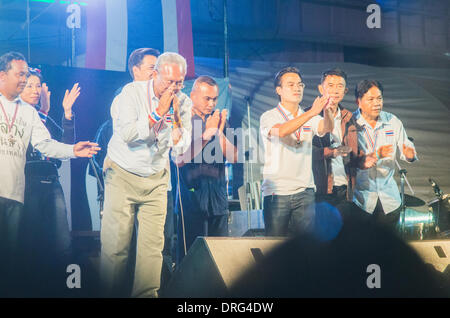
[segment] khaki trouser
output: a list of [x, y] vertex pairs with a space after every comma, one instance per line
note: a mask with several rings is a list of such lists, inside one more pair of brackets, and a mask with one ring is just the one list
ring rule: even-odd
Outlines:
[[162, 252], [164, 241], [163, 233], [167, 209], [167, 199], [168, 173], [166, 169], [148, 177], [141, 177], [126, 171], [111, 161], [105, 176], [105, 201], [101, 232], [101, 264], [100, 273], [105, 296], [127, 296], [124, 292], [126, 285], [126, 272], [128, 259], [136, 212], [138, 225], [135, 270], [132, 297], [156, 297], [160, 286], [162, 262]]

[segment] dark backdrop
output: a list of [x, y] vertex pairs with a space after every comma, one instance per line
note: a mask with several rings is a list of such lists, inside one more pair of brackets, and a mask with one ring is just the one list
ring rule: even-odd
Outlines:
[[[110, 117], [110, 108], [116, 89], [132, 80], [127, 72], [118, 72], [44, 65], [41, 68], [44, 79], [48, 86], [51, 93], [51, 108], [49, 114], [59, 125], [63, 115], [62, 102], [66, 88], [70, 90], [75, 83], [79, 83], [81, 90], [78, 98], [73, 107], [73, 112], [75, 113], [76, 137], [76, 141], [90, 141], [94, 140], [96, 132], [100, 125]], [[87, 231], [92, 229], [91, 218], [86, 194], [85, 175], [89, 159], [81, 158], [71, 160], [71, 190], [72, 231]]]

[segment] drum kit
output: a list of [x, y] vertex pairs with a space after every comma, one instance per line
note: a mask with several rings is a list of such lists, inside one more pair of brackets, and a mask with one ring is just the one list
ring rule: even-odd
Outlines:
[[[426, 202], [414, 196], [403, 193], [403, 201], [400, 222], [401, 235], [408, 240], [418, 240], [444, 238], [450, 238], [450, 226], [449, 222], [450, 216], [450, 194], [444, 194], [433, 180], [429, 179], [430, 182], [434, 190], [436, 197], [430, 201]], [[425, 203], [428, 207], [426, 211], [421, 211], [412, 208], [424, 207]]]

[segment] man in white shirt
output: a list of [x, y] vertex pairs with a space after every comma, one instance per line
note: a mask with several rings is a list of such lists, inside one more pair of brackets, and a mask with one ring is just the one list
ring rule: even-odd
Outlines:
[[401, 197], [394, 176], [396, 166], [395, 162], [398, 149], [400, 153], [400, 158], [408, 162], [417, 160], [414, 144], [408, 138], [402, 123], [395, 115], [383, 111], [383, 88], [380, 82], [373, 80], [363, 80], [356, 85], [355, 96], [359, 109], [355, 111], [354, 116], [359, 126], [358, 133], [358, 142], [360, 150], [365, 154], [365, 159], [362, 163], [361, 169], [357, 169], [356, 183], [353, 201], [359, 208], [363, 216], [371, 217], [371, 219], [394, 230], [399, 220], [401, 206]]
[[[20, 252], [18, 242], [19, 223], [23, 209], [25, 182], [24, 170], [26, 159], [26, 151], [29, 144], [41, 152], [45, 156], [62, 159], [66, 159], [78, 157], [92, 157], [99, 149], [95, 143], [87, 142], [80, 142], [74, 145], [68, 145], [53, 140], [34, 107], [24, 102], [19, 96], [25, 86], [27, 81], [28, 65], [23, 55], [15, 52], [10, 52], [0, 56], [0, 178], [1, 182], [0, 191], [0, 253], [4, 261], [0, 262], [0, 296], [14, 291], [9, 290], [9, 283], [14, 284], [14, 274], [21, 272], [16, 266]], [[8, 279], [6, 282], [1, 278]]]
[[156, 75], [151, 81], [137, 81], [127, 84], [119, 95], [115, 98], [111, 107], [111, 113], [113, 120], [113, 135], [108, 146], [108, 153], [104, 165], [108, 167], [105, 173], [105, 202], [101, 233], [101, 272], [104, 291], [107, 296], [126, 296], [126, 266], [128, 259], [130, 243], [136, 213], [138, 225], [136, 261], [132, 297], [157, 297], [161, 279], [162, 251], [164, 240], [163, 232], [167, 206], [167, 190], [169, 179], [168, 164], [170, 148], [175, 156], [184, 153], [189, 146], [191, 135], [191, 99], [181, 92], [186, 71], [186, 62], [183, 57], [175, 53], [166, 52], [158, 57], [155, 67]]
[[[280, 100], [278, 106], [262, 114], [260, 121], [260, 130], [265, 149], [262, 188], [264, 199], [264, 217], [266, 236], [285, 236], [290, 232], [311, 231], [314, 223], [314, 195], [315, 187], [312, 172], [312, 139], [314, 135], [322, 136], [333, 129], [333, 120], [330, 108], [326, 106], [329, 100], [328, 96], [317, 97], [309, 111], [304, 112], [299, 104], [302, 99], [305, 85], [298, 69], [290, 66], [279, 71], [275, 78], [274, 85]], [[323, 109], [325, 114], [324, 118], [318, 115]]]

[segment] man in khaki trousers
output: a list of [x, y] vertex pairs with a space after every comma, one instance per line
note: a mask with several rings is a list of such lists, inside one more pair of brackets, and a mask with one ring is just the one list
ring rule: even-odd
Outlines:
[[181, 92], [186, 71], [186, 60], [176, 53], [167, 52], [159, 56], [155, 66], [156, 74], [153, 80], [128, 83], [119, 95], [115, 98], [111, 107], [111, 114], [113, 121], [113, 135], [108, 146], [108, 152], [105, 161], [105, 199], [101, 233], [101, 278], [104, 295], [108, 297], [126, 297], [126, 269], [134, 223], [136, 214], [138, 224], [136, 258], [132, 297], [157, 297], [160, 285], [164, 237], [163, 232], [167, 209], [167, 190], [169, 179], [168, 165], [170, 148], [176, 156], [185, 152], [189, 146], [191, 137], [191, 99]]

